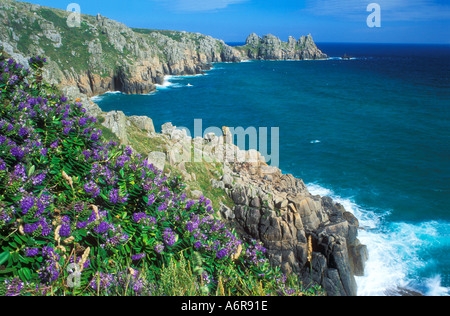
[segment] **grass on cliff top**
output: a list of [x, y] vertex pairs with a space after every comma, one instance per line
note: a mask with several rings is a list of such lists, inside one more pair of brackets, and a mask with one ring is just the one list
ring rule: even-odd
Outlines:
[[[18, 21], [16, 15], [11, 11], [6, 11], [8, 18], [8, 24], [19, 38], [17, 45], [18, 50], [28, 55], [32, 55], [36, 53], [38, 47], [42, 50], [47, 58], [57, 63], [63, 69], [72, 68], [78, 73], [86, 72], [89, 70], [102, 76], [110, 74], [111, 70], [115, 68], [117, 62], [123, 60], [124, 56], [111, 45], [106, 35], [101, 32], [96, 31], [92, 26], [95, 18], [91, 16], [82, 14], [80, 27], [69, 27], [67, 24], [67, 19], [70, 13], [62, 10], [45, 7], [41, 7], [34, 12], [21, 12], [22, 21]], [[100, 39], [102, 46], [101, 66], [96, 65], [95, 68], [90, 62], [91, 55], [87, 44], [96, 39]], [[55, 47], [54, 43], [44, 35], [44, 31], [41, 25], [46, 23], [54, 25], [52, 27], [60, 34], [63, 44], [59, 47]], [[14, 41], [11, 32], [10, 37], [11, 41]], [[42, 19], [36, 18], [35, 14]]]

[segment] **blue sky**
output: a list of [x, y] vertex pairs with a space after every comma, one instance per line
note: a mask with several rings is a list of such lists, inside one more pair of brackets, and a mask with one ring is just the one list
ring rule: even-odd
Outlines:
[[[119, 0], [28, 0], [28, 2], [64, 9], [73, 1], [80, 5], [82, 13], [94, 15], [98, 13], [132, 27], [179, 30], [198, 32], [222, 39], [227, 42], [242, 42], [252, 32], [262, 35], [270, 33], [278, 36], [284, 40], [290, 35], [297, 37], [311, 33], [317, 42], [355, 42], [402, 43], [450, 43], [450, 1], [446, 0], [276, 0]], [[381, 10], [381, 28], [368, 28], [366, 21], [368, 16], [367, 7], [372, 2], [379, 3]]]

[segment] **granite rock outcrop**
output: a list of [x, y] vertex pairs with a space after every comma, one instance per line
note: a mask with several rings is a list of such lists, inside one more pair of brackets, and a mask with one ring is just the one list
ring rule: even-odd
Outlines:
[[[244, 151], [227, 141], [227, 137], [210, 134], [194, 138], [188, 137], [185, 131], [179, 130], [169, 122], [162, 126], [162, 134], [157, 135], [167, 141], [166, 154], [167, 164], [176, 169], [184, 169], [185, 164], [192, 161], [191, 148], [204, 161], [216, 162], [220, 167], [220, 178], [211, 180], [212, 187], [223, 190], [234, 203], [228, 206], [221, 204], [220, 215], [232, 225], [245, 239], [261, 241], [267, 249], [269, 259], [272, 265], [280, 267], [285, 274], [295, 273], [299, 275], [305, 286], [321, 285], [327, 294], [333, 296], [357, 296], [357, 285], [354, 277], [364, 275], [365, 263], [368, 258], [368, 250], [358, 239], [359, 222], [355, 216], [330, 198], [312, 195], [303, 181], [290, 174], [283, 174], [279, 168], [270, 166], [265, 162], [265, 158], [255, 150]], [[228, 128], [223, 128], [225, 136]], [[183, 159], [170, 159], [177, 156]], [[180, 155], [183, 151], [187, 156]]]
[[315, 43], [311, 35], [303, 36], [298, 40], [291, 36], [289, 37], [287, 42], [283, 42], [277, 37], [271, 34], [265, 35], [262, 38], [253, 32], [248, 37], [244, 46], [237, 47], [237, 48], [245, 58], [264, 60], [308, 60], [325, 59], [329, 57], [319, 49]]

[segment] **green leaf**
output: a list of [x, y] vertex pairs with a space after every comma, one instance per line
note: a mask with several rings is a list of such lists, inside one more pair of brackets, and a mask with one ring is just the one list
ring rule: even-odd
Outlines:
[[0, 274], [7, 274], [13, 272], [17, 271], [16, 270], [16, 268], [6, 268], [8, 269], [0, 270]]
[[28, 173], [28, 178], [29, 178], [34, 174], [35, 170], [35, 166], [33, 165], [32, 165], [29, 170]]
[[6, 252], [1, 253], [0, 256], [0, 265], [6, 262], [9, 258], [10, 257], [10, 253], [6, 251]]
[[31, 269], [29, 269], [25, 267], [23, 268], [18, 271], [23, 281], [27, 281], [31, 279], [32, 274], [30, 270]]

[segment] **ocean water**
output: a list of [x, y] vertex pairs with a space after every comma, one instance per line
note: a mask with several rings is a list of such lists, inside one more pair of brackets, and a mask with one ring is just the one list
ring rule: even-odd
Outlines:
[[[203, 128], [212, 126], [247, 127], [279, 127], [280, 138], [279, 147], [281, 170], [303, 179], [312, 193], [334, 198], [357, 216], [361, 224], [360, 240], [368, 246], [370, 256], [364, 277], [357, 277], [358, 295], [388, 295], [400, 288], [418, 292], [424, 295], [450, 295], [450, 46], [347, 44], [322, 44], [317, 45], [332, 58], [322, 61], [256, 61], [237, 64], [227, 63], [217, 64], [206, 75], [187, 77], [167, 77], [166, 82], [150, 95], [125, 95], [118, 93], [110, 93], [93, 98], [104, 111], [121, 110], [128, 115], [146, 115], [153, 118], [157, 131], [165, 121], [194, 130], [194, 119], [202, 119]], [[338, 59], [345, 53], [355, 58], [347, 61]]]

